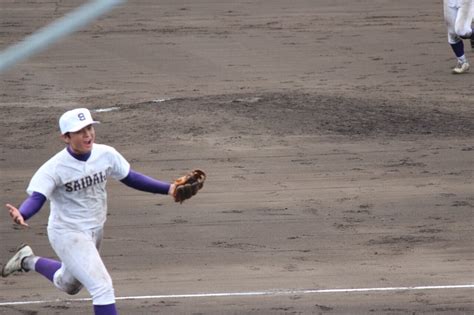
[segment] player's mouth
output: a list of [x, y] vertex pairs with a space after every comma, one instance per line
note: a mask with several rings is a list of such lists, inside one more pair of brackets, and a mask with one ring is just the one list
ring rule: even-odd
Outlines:
[[86, 141], [84, 141], [84, 145], [87, 147], [90, 147], [91, 146], [93, 142], [91, 138], [90, 140]]

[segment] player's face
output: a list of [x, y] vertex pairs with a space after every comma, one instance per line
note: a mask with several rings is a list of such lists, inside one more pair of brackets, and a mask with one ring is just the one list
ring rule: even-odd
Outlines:
[[92, 149], [93, 144], [95, 140], [95, 130], [93, 125], [89, 125], [76, 132], [70, 132], [69, 137], [67, 142], [74, 153], [79, 154], [84, 154], [89, 153]]

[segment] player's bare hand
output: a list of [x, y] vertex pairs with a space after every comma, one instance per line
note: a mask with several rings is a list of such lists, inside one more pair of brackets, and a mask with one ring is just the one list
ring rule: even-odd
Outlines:
[[22, 226], [28, 227], [28, 225], [25, 221], [19, 210], [17, 208], [10, 204], [6, 204], [6, 206], [8, 209], [10, 215], [15, 223]]

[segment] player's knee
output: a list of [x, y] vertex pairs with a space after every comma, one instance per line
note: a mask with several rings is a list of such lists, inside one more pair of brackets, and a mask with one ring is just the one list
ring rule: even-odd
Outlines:
[[68, 294], [70, 295], [74, 295], [80, 292], [83, 287], [83, 286], [79, 281], [72, 277], [67, 276], [60, 272], [57, 272], [54, 277], [53, 281], [56, 287]]
[[68, 283], [61, 283], [60, 286], [58, 286], [61, 290], [70, 295], [75, 295], [79, 293], [83, 287], [82, 284], [76, 281]]
[[82, 285], [70, 285], [66, 287], [65, 286], [64, 290], [67, 294], [71, 295], [75, 295], [79, 293], [81, 291], [82, 287]]
[[455, 31], [457, 35], [458, 36], [463, 39], [469, 39], [471, 37], [472, 31], [471, 29], [460, 28], [456, 28]]

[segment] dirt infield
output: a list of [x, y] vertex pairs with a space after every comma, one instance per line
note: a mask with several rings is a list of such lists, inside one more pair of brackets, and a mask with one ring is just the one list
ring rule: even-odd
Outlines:
[[[113, 277], [120, 314], [474, 314], [473, 172], [474, 130], [473, 74], [452, 76], [453, 57], [446, 40], [441, 3], [429, 1], [296, 1], [270, 0], [241, 2], [196, 0], [183, 3], [174, 1], [131, 1], [42, 53], [18, 65], [0, 77], [1, 143], [0, 202], [20, 203], [26, 196], [24, 191], [34, 170], [63, 146], [58, 138], [57, 118], [65, 109], [88, 106], [102, 123], [96, 127], [98, 142], [115, 146], [138, 171], [168, 181], [197, 166], [208, 172], [208, 181], [201, 194], [179, 206], [171, 198], [138, 192], [116, 182], [109, 182], [109, 211], [102, 257]], [[73, 297], [58, 291], [38, 274], [28, 272], [0, 280], [0, 314], [90, 314], [91, 301], [77, 300], [90, 297], [85, 290]], [[83, 3], [32, 1], [24, 4], [12, 2], [2, 4], [0, 48], [6, 47]], [[22, 231], [13, 227], [6, 210], [0, 217], [0, 263], [4, 263], [19, 243], [28, 242], [39, 256], [55, 257], [45, 236], [49, 206], [29, 221], [31, 228]]]

